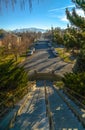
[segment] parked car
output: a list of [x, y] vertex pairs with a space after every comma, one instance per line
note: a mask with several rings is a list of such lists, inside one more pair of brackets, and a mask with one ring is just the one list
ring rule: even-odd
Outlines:
[[58, 52], [54, 51], [53, 52], [54, 56], [58, 57], [56, 56], [58, 56]]
[[51, 47], [51, 50], [54, 51], [54, 47]]
[[29, 50], [27, 54], [27, 56], [29, 56], [33, 54], [33, 50]]
[[38, 45], [38, 43], [35, 43], [35, 45]]
[[48, 46], [51, 47], [53, 45], [50, 43], [48, 43]]
[[35, 48], [34, 47], [32, 48], [33, 52], [35, 52]]

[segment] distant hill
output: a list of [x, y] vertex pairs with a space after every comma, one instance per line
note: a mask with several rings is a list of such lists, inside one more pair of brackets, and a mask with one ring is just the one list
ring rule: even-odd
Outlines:
[[47, 31], [45, 29], [35, 28], [25, 28], [21, 29], [17, 29], [12, 31], [16, 33], [21, 32], [42, 32], [43, 33]]

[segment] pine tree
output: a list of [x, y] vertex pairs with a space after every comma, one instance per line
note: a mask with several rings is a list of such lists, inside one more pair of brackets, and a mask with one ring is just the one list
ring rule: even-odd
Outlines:
[[74, 66], [73, 70], [75, 73], [80, 72], [78, 73], [83, 72], [85, 72], [85, 45], [83, 45], [83, 46], [80, 53]]
[[[74, 8], [72, 9], [72, 13], [69, 13], [71, 12], [67, 9], [69, 8], [66, 8], [66, 13], [68, 21], [69, 20], [71, 24], [83, 30], [85, 30], [85, 18], [80, 16], [76, 13], [76, 9]], [[77, 8], [79, 8], [83, 10], [84, 12], [85, 10], [85, 0], [72, 0], [75, 4]]]
[[[85, 18], [80, 16], [76, 13], [76, 9], [74, 8], [73, 7], [72, 12], [71, 14], [70, 12], [67, 8], [66, 11], [67, 19], [69, 20], [71, 24], [75, 26], [79, 29], [82, 30], [83, 33], [85, 30]], [[77, 73], [78, 72], [85, 72], [85, 44], [84, 46], [85, 42], [84, 45], [83, 43], [80, 49], [81, 49], [81, 50], [79, 55], [74, 66], [73, 71]], [[85, 10], [85, 0], [72, 0], [75, 4], [77, 8], [81, 8], [84, 12]]]
[[74, 2], [77, 7], [80, 8], [82, 8], [85, 12], [85, 0], [72, 0], [72, 2]]

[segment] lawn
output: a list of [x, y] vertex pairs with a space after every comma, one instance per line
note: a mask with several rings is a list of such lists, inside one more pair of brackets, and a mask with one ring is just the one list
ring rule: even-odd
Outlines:
[[[15, 58], [13, 54], [11, 54], [4, 56], [0, 56], [0, 63], [2, 63], [9, 60], [14, 59], [15, 61]], [[27, 56], [19, 56], [17, 60], [17, 61], [14, 62], [16, 63], [20, 63], [24, 61], [26, 57]]]
[[75, 60], [77, 60], [73, 57], [72, 57], [70, 52], [68, 50], [68, 52], [64, 49], [66, 48], [55, 48], [55, 51], [58, 52], [60, 57], [66, 62], [75, 63]]

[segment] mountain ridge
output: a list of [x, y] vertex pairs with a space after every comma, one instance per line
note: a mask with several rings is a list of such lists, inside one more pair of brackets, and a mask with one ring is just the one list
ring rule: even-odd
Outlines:
[[16, 29], [12, 31], [16, 33], [21, 32], [42, 32], [43, 33], [47, 31], [44, 29], [32, 27], [30, 28], [28, 28]]

